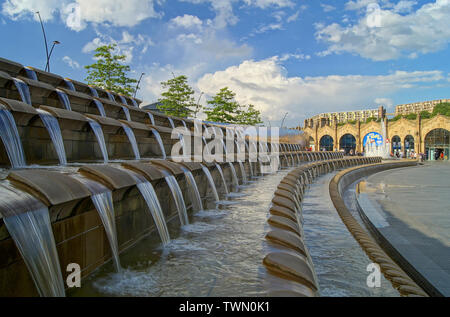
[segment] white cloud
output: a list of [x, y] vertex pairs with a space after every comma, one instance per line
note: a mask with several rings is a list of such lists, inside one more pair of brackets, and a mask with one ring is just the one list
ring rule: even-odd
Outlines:
[[182, 16], [178, 16], [170, 20], [170, 25], [173, 27], [182, 27], [188, 29], [193, 28], [197, 28], [201, 29], [202, 25], [202, 21], [196, 16], [185, 14]]
[[2, 6], [2, 13], [7, 16], [13, 19], [17, 19], [29, 17], [34, 15], [36, 20], [35, 11], [40, 11], [41, 16], [44, 21], [51, 20], [54, 16], [59, 14], [67, 26], [75, 31], [79, 31], [85, 28], [87, 23], [109, 23], [115, 26], [125, 26], [129, 27], [134, 26], [149, 18], [157, 18], [161, 17], [161, 13], [156, 12], [154, 8], [154, 0], [67, 0], [6, 0]]
[[[209, 96], [213, 95], [222, 88], [226, 86], [236, 93], [237, 101], [244, 104], [252, 103], [261, 111], [263, 116], [273, 122], [279, 120], [285, 112], [289, 112], [288, 120], [290, 125], [294, 126], [302, 123], [305, 117], [322, 112], [363, 109], [376, 106], [378, 98], [386, 98], [391, 94], [406, 89], [415, 89], [426, 83], [434, 83], [445, 80], [441, 71], [417, 71], [409, 72], [399, 71], [384, 75], [374, 76], [355, 75], [339, 76], [335, 75], [312, 77], [289, 77], [285, 69], [281, 66], [279, 57], [259, 61], [247, 60], [236, 66], [229, 67], [223, 71], [206, 74], [197, 81], [198, 88]], [[378, 101], [385, 101], [388, 99], [378, 99]]]
[[[326, 43], [329, 47], [319, 55], [324, 56], [329, 54], [347, 52], [377, 61], [383, 61], [409, 55], [413, 57], [420, 53], [423, 54], [440, 50], [446, 47], [450, 41], [450, 29], [447, 24], [450, 19], [450, 0], [439, 0], [424, 5], [414, 12], [402, 15], [395, 11], [404, 11], [414, 5], [411, 1], [401, 1], [391, 9], [383, 9], [373, 0], [359, 0], [355, 2], [351, 1], [347, 3], [347, 8], [355, 10], [360, 9], [365, 5], [369, 6], [357, 24], [344, 26], [334, 23], [326, 26], [321, 24], [316, 25], [316, 38]], [[381, 1], [387, 6], [386, 1]]]
[[333, 5], [324, 4], [320, 4], [324, 12], [330, 12], [336, 10], [336, 7], [332, 6]]
[[79, 69], [80, 67], [79, 63], [74, 60], [68, 56], [64, 56], [62, 59], [67, 65], [73, 69]]
[[248, 5], [254, 6], [265, 9], [266, 8], [273, 6], [282, 7], [292, 7], [296, 5], [291, 1], [289, 0], [244, 0], [244, 2]]

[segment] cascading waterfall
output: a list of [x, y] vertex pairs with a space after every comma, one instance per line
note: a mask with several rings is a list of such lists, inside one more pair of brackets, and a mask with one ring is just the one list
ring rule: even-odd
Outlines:
[[166, 183], [167, 183], [170, 189], [176, 205], [180, 220], [182, 226], [188, 225], [189, 223], [185, 202], [182, 193], [181, 189], [178, 184], [175, 177], [168, 172], [168, 171], [161, 169], [161, 172], [164, 174]]
[[119, 95], [119, 97], [121, 101], [122, 104], [127, 105], [128, 105], [128, 103], [125, 97], [121, 95]]
[[136, 160], [140, 160], [140, 156], [139, 149], [137, 143], [136, 138], [132, 129], [128, 126], [122, 123], [123, 124], [121, 124], [128, 138], [133, 150], [135, 157]]
[[21, 140], [18, 131], [14, 118], [10, 111], [0, 108], [0, 135], [10, 161], [12, 168], [17, 168], [26, 166], [26, 162]]
[[91, 119], [88, 119], [90, 126], [94, 133], [103, 156], [104, 162], [106, 164], [109, 160], [106, 144], [104, 137], [103, 131], [99, 123]]
[[113, 102], [116, 102], [114, 95], [110, 92], [108, 91], [106, 91], [106, 93], [108, 97], [109, 100]]
[[246, 173], [245, 168], [242, 161], [238, 161], [240, 168], [243, 181], [243, 184], [249, 183], [248, 182]]
[[190, 194], [193, 205], [194, 212], [195, 211], [199, 211], [203, 209], [202, 201], [201, 198], [195, 179], [193, 175], [187, 168], [183, 167], [181, 167], [184, 173], [187, 182], [189, 186]]
[[126, 117], [127, 122], [128, 121], [132, 121], [131, 118], [130, 113], [128, 108], [124, 106], [122, 106], [122, 109]]
[[65, 79], [64, 80], [66, 85], [68, 89], [72, 91], [76, 91], [74, 84], [69, 80]]
[[23, 81], [22, 80], [17, 78], [13, 78], [14, 83], [16, 87], [17, 88], [23, 102], [29, 104], [27, 105], [32, 105], [30, 92], [29, 89], [28, 85]]
[[134, 107], [139, 108], [139, 107], [135, 99], [131, 98], [132, 103]]
[[[0, 187], [0, 209], [5, 212], [2, 216], [7, 229], [21, 254], [40, 296], [47, 297], [65, 297], [64, 283], [53, 233], [48, 208], [37, 199], [25, 192], [18, 191], [8, 183], [4, 182]], [[24, 210], [24, 213], [16, 214], [17, 210]]]
[[117, 273], [122, 271], [120, 262], [115, 219], [115, 212], [113, 203], [112, 192], [106, 187], [99, 183], [84, 177], [76, 173], [73, 177], [83, 183], [92, 193], [91, 199], [99, 215], [109, 242], [112, 254], [114, 264]]
[[166, 159], [166, 154], [163, 142], [161, 137], [159, 133], [156, 129], [152, 128], [151, 129], [151, 130], [157, 141], [159, 145], [161, 153], [162, 153], [162, 158], [165, 159]]
[[30, 67], [26, 66], [24, 67], [27, 77], [32, 80], [38, 81], [38, 78], [36, 72]]
[[164, 216], [160, 203], [156, 193], [152, 185], [145, 177], [130, 170], [125, 170], [136, 179], [137, 183], [137, 187], [145, 201], [156, 226], [163, 245], [167, 245], [170, 241], [170, 237], [166, 222]]
[[175, 129], [175, 125], [173, 119], [169, 117], [168, 118], [169, 122], [172, 129]]
[[61, 90], [57, 89], [56, 90], [57, 94], [60, 101], [63, 106], [66, 110], [72, 110], [71, 107], [70, 101], [66, 93]]
[[228, 195], [229, 193], [228, 188], [224, 175], [222, 168], [221, 168], [220, 164], [216, 163], [215, 164], [217, 170], [218, 170], [222, 180], [225, 190], [226, 194]]
[[99, 96], [97, 90], [94, 88], [89, 86], [90, 91], [92, 96], [98, 98], [99, 98]]
[[94, 99], [94, 102], [99, 112], [102, 117], [106, 117], [106, 113], [103, 105], [99, 100]]
[[232, 176], [233, 182], [235, 189], [235, 191], [237, 191], [239, 187], [239, 182], [236, 171], [234, 165], [230, 162], [228, 162], [229, 165], [232, 172]]
[[147, 112], [148, 115], [150, 119], [151, 123], [151, 125], [155, 126], [156, 124], [155, 125], [155, 120], [153, 114], [149, 112]]
[[60, 127], [57, 119], [52, 115], [46, 111], [41, 109], [37, 109], [40, 117], [50, 136], [61, 165], [66, 165], [67, 161], [65, 149]]
[[216, 187], [211, 174], [209, 170], [205, 165], [201, 164], [203, 172], [204, 172], [207, 178], [211, 188], [212, 189], [215, 200], [215, 202], [218, 202], [220, 198], [219, 197]]

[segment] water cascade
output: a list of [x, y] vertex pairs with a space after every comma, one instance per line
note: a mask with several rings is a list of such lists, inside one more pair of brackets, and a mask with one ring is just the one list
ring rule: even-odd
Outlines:
[[18, 131], [14, 118], [10, 111], [0, 108], [0, 136], [5, 148], [12, 167], [17, 168], [26, 166], [26, 162], [21, 140]]
[[202, 164], [201, 164], [203, 172], [204, 172], [207, 178], [211, 188], [212, 189], [215, 200], [215, 202], [218, 202], [219, 200], [219, 196], [214, 182], [211, 174], [208, 168]]
[[72, 110], [71, 107], [70, 101], [66, 93], [61, 90], [57, 89], [56, 90], [57, 94], [59, 99], [61, 103], [65, 109], [70, 111]]
[[239, 187], [239, 182], [234, 165], [232, 164], [234, 163], [228, 162], [229, 165], [232, 172], [232, 176], [233, 182], [235, 189], [235, 191], [237, 191]]
[[140, 160], [140, 156], [139, 149], [137, 143], [136, 138], [132, 129], [128, 126], [122, 123], [123, 124], [121, 124], [128, 138], [133, 150], [134, 155], [136, 160]]
[[114, 95], [110, 92], [108, 91], [106, 91], [106, 93], [108, 97], [109, 100], [113, 102], [116, 102]]
[[127, 122], [128, 121], [132, 121], [131, 118], [130, 113], [128, 108], [124, 106], [122, 106], [122, 109], [125, 114]]
[[180, 220], [182, 226], [188, 225], [189, 223], [186, 207], [182, 192], [180, 187], [179, 186], [175, 177], [165, 170], [162, 169], [161, 172], [164, 174], [166, 182], [168, 185], [170, 189], [176, 205], [178, 212]]
[[68, 89], [72, 91], [76, 91], [75, 87], [71, 81], [67, 79], [64, 79], [66, 85]]
[[59, 124], [57, 119], [52, 115], [46, 111], [41, 109], [37, 109], [40, 117], [50, 136], [59, 159], [60, 165], [66, 165], [67, 163], [66, 153], [65, 151], [64, 144]]
[[194, 211], [199, 211], [203, 209], [202, 201], [199, 192], [195, 179], [193, 175], [187, 168], [183, 167], [182, 167], [186, 180], [189, 186], [189, 189]]
[[29, 104], [27, 105], [32, 105], [30, 93], [28, 85], [23, 81], [19, 79], [15, 78], [13, 78], [14, 83], [16, 87], [17, 88], [23, 102]]
[[148, 115], [150, 119], [151, 123], [151, 125], [155, 126], [156, 125], [155, 122], [153, 114], [149, 112], [147, 112]]
[[90, 126], [94, 133], [97, 139], [98, 144], [102, 153], [104, 161], [106, 164], [109, 160], [107, 149], [104, 137], [103, 131], [100, 125], [95, 121], [91, 119], [88, 119], [89, 121]]
[[136, 100], [131, 98], [132, 103], [134, 107], [139, 108], [138, 104], [137, 104]]
[[169, 122], [172, 129], [175, 129], [175, 125], [173, 119], [169, 117], [168, 118]]
[[27, 77], [32, 80], [38, 81], [38, 78], [36, 72], [30, 67], [26, 66], [24, 67]]
[[122, 104], [127, 105], [128, 105], [127, 101], [125, 97], [121, 95], [119, 95], [119, 97], [121, 101]]
[[[22, 256], [40, 296], [51, 297], [65, 297], [64, 283], [53, 233], [48, 208], [37, 199], [25, 192], [19, 191], [7, 183], [3, 183], [0, 188], [0, 199], [1, 209], [7, 212], [2, 216], [6, 227]], [[27, 210], [24, 213], [16, 214], [17, 210]]]
[[218, 170], [222, 180], [225, 190], [226, 194], [228, 195], [229, 193], [227, 184], [224, 176], [223, 171], [220, 165], [221, 164], [215, 163], [216, 169]]
[[94, 99], [94, 102], [99, 112], [102, 117], [106, 117], [106, 112], [105, 112], [103, 104], [98, 100]]
[[243, 181], [243, 184], [249, 183], [248, 182], [246, 173], [245, 168], [242, 161], [238, 161], [240, 168]]
[[159, 133], [156, 129], [152, 128], [151, 130], [157, 141], [159, 145], [159, 146], [162, 156], [163, 159], [166, 159], [166, 154], [163, 142], [161, 137]]
[[99, 97], [98, 93], [96, 89], [90, 86], [89, 87], [90, 91], [92, 96], [98, 98], [99, 98]]

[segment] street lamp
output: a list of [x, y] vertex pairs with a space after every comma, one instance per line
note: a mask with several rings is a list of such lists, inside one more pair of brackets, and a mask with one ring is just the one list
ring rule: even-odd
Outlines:
[[50, 72], [50, 60], [53, 50], [56, 44], [57, 45], [61, 43], [58, 41], [53, 41], [53, 44], [51, 49], [47, 60], [46, 71]]
[[144, 74], [145, 76], [145, 73], [141, 73], [141, 74], [136, 86], [133, 98], [135, 98], [138, 90], [139, 89], [139, 85], [143, 76]]
[[42, 30], [43, 34], [45, 47], [46, 51], [46, 57], [47, 63], [45, 69], [46, 70], [47, 68], [49, 56], [48, 47], [46, 36], [42, 20], [39, 11], [37, 11], [36, 14], [38, 15]]
[[200, 100], [204, 93], [202, 91], [199, 97], [197, 102], [196, 107], [194, 114], [194, 118], [197, 118], [197, 113], [199, 112], [200, 104], [199, 105]]

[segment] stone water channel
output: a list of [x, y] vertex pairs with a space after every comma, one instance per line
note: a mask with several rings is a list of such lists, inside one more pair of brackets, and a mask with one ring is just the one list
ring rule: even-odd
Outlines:
[[226, 201], [219, 201], [220, 208], [197, 211], [190, 214], [189, 224], [181, 227], [177, 225], [169, 225], [169, 231], [172, 239], [165, 247], [161, 246], [159, 238], [153, 235], [142, 240], [130, 249], [120, 255], [123, 270], [116, 274], [111, 263], [101, 268], [83, 281], [82, 289], [68, 292], [67, 296], [185, 296], [189, 297], [202, 296], [248, 296], [252, 297], [265, 296], [266, 290], [263, 283], [265, 271], [262, 265], [262, 259], [268, 250], [263, 241], [268, 229], [267, 221], [269, 206], [275, 188], [288, 171], [284, 170], [277, 173], [259, 177], [257, 181], [251, 181], [248, 185], [240, 186], [238, 193], [230, 193]]

